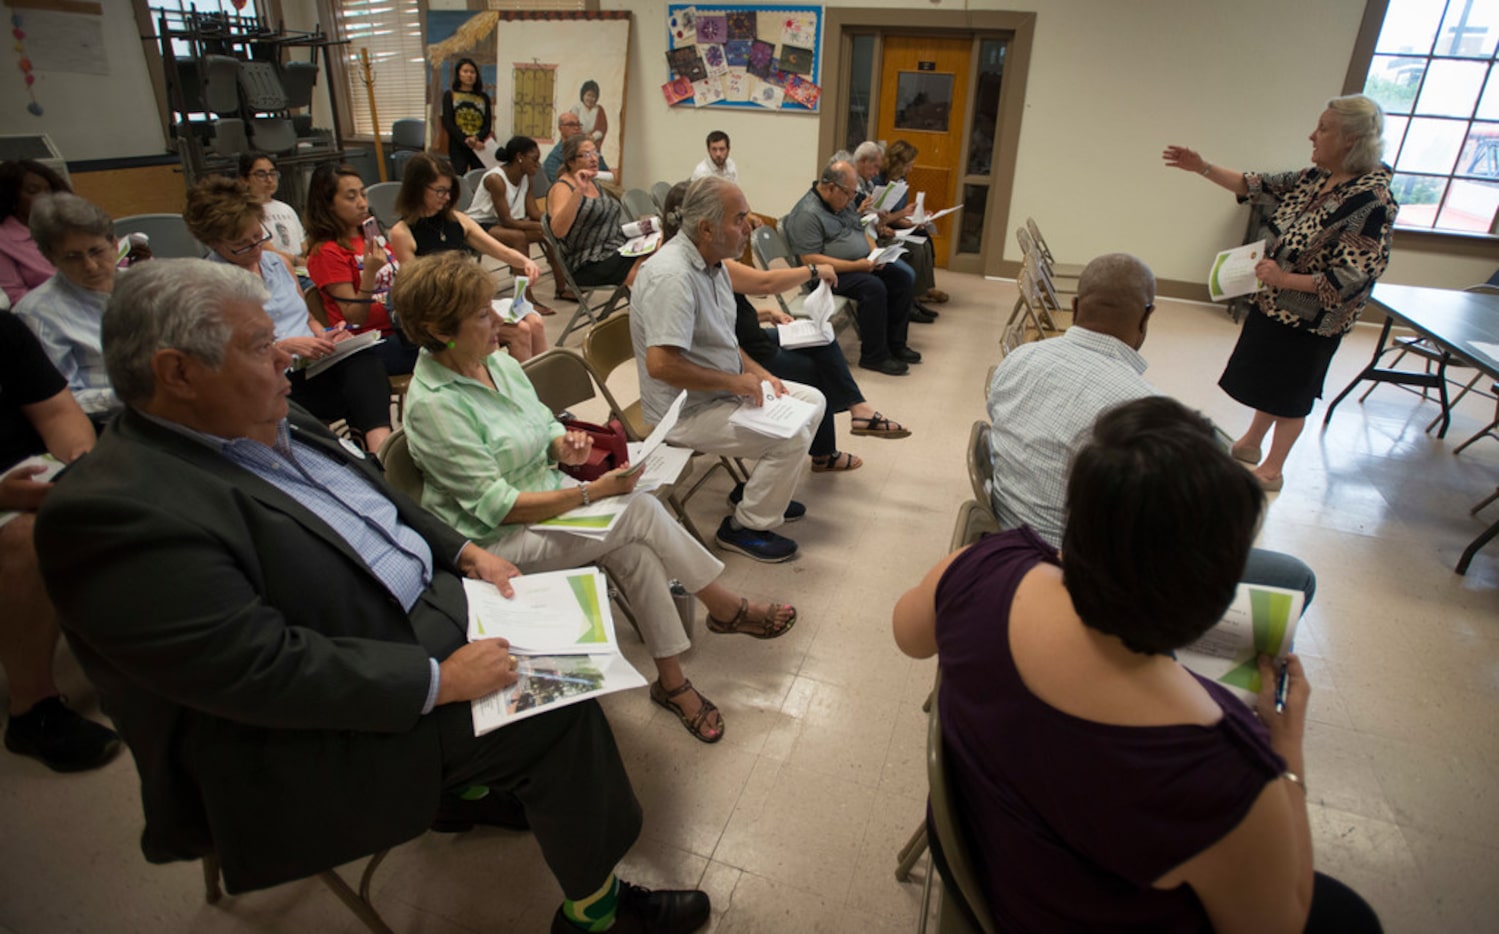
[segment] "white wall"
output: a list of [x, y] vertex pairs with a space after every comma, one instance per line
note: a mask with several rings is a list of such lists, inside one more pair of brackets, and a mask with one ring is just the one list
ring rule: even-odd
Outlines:
[[[109, 0], [103, 3], [103, 40], [110, 73], [101, 75], [36, 70], [35, 92], [44, 114], [35, 117], [26, 110], [30, 100], [12, 52], [8, 52], [0, 83], [0, 134], [47, 133], [68, 161], [162, 154], [166, 150], [159, 116], [134, 15], [128, 0]], [[6, 6], [7, 45], [11, 9]], [[21, 10], [24, 22], [27, 11]]]

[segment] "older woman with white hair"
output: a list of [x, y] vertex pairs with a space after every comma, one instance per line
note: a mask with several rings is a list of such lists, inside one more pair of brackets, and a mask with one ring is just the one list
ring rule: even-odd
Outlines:
[[[1274, 174], [1242, 172], [1211, 164], [1193, 149], [1168, 145], [1163, 154], [1166, 165], [1200, 174], [1246, 201], [1273, 207], [1265, 256], [1255, 268], [1264, 288], [1252, 297], [1257, 312], [1249, 315], [1219, 384], [1231, 397], [1255, 410], [1250, 427], [1232, 446], [1233, 457], [1251, 465], [1266, 491], [1282, 489], [1284, 464], [1322, 387], [1330, 361], [1342, 337], [1352, 328], [1389, 259], [1392, 227], [1399, 209], [1389, 190], [1392, 170], [1381, 162], [1384, 114], [1376, 102], [1360, 94], [1330, 99], [1311, 134], [1311, 168]], [[1262, 457], [1261, 442], [1274, 429], [1269, 454]]]
[[102, 359], [101, 324], [104, 310], [113, 291], [118, 259], [116, 238], [111, 217], [99, 207], [71, 193], [60, 192], [36, 201], [30, 210], [29, 227], [39, 251], [58, 271], [41, 285], [31, 290], [16, 306], [15, 312], [31, 329], [85, 411], [95, 418], [119, 407]]

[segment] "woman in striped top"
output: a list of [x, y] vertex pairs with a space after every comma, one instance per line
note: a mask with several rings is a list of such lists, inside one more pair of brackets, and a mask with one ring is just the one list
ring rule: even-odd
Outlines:
[[632, 284], [641, 258], [623, 257], [617, 251], [628, 240], [621, 229], [626, 220], [619, 201], [596, 186], [595, 178], [598, 174], [598, 156], [595, 144], [584, 135], [568, 137], [563, 144], [563, 168], [547, 195], [547, 212], [551, 228], [561, 247], [562, 257], [579, 286]]

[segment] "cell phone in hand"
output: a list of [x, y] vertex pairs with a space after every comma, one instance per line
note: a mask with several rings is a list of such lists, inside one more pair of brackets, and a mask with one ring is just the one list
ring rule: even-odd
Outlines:
[[372, 214], [362, 222], [362, 236], [368, 246], [374, 243], [381, 233], [378, 221]]

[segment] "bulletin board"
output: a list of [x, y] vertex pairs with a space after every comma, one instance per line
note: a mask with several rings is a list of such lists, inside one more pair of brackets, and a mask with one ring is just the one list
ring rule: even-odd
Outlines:
[[780, 112], [817, 112], [820, 101], [820, 48], [823, 15], [821, 6], [671, 4], [667, 9], [667, 82], [660, 87], [668, 106], [759, 108]]

